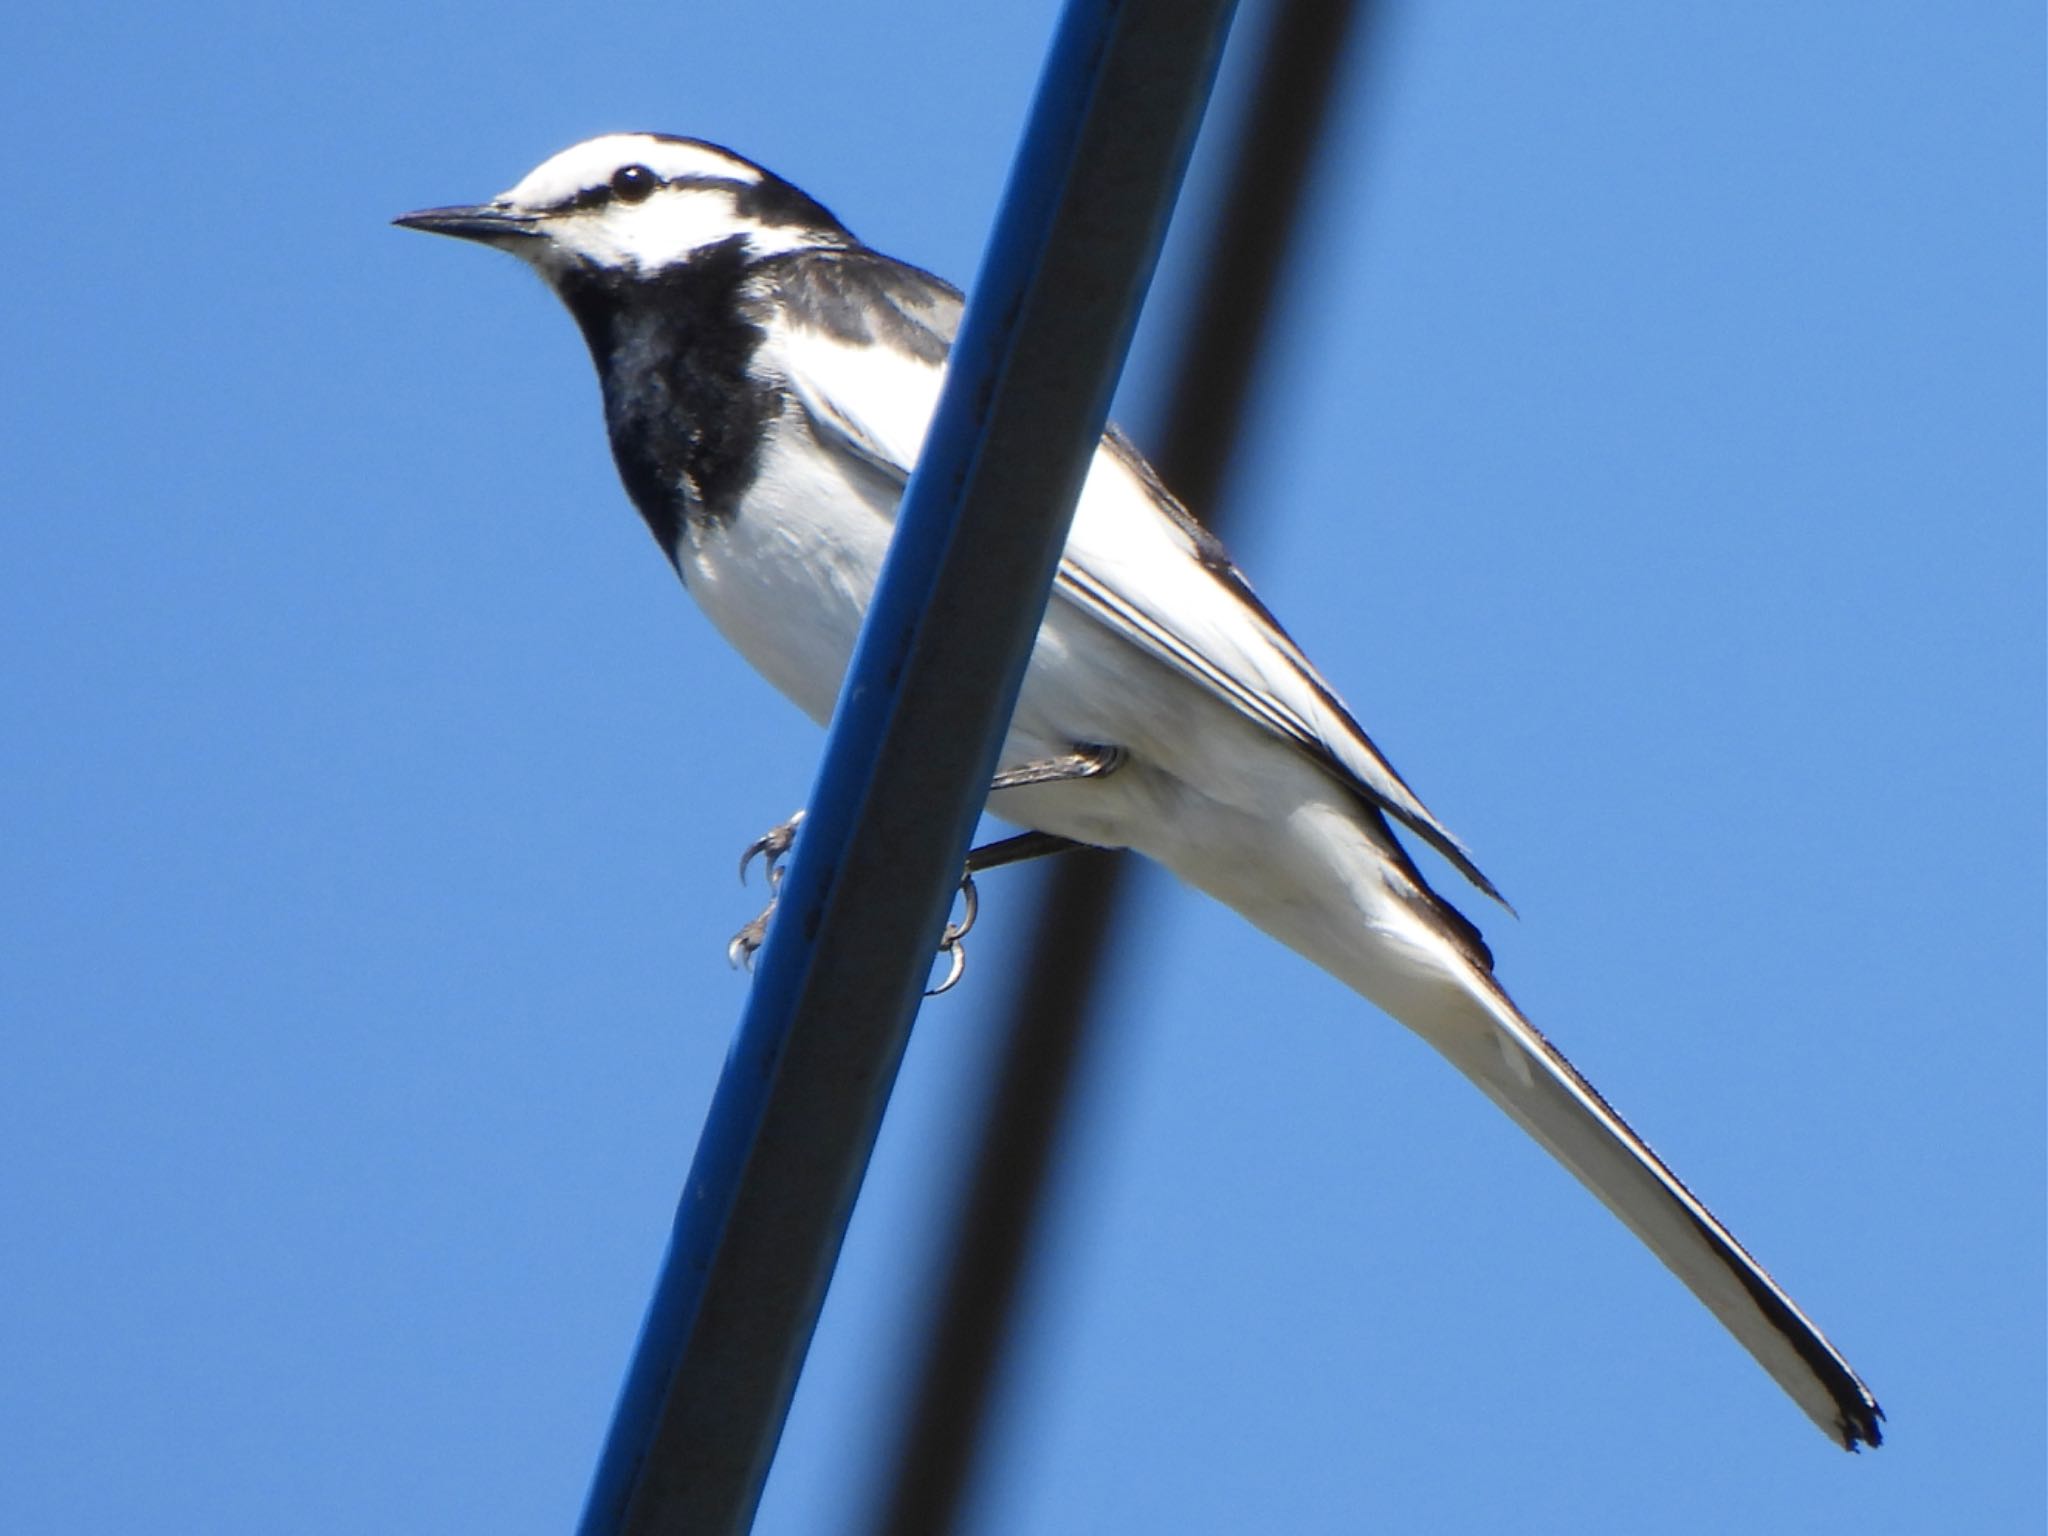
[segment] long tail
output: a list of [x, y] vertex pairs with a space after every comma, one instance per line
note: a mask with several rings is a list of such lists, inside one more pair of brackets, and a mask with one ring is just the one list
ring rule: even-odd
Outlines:
[[[1821, 1429], [1847, 1450], [1881, 1443], [1882, 1410], [1853, 1369], [1805, 1314], [1559, 1051], [1522, 1015], [1492, 976], [1490, 956], [1477, 930], [1429, 887], [1376, 808], [1336, 792], [1312, 770], [1246, 754], [1242, 783], [1217, 779], [1214, 793], [1138, 761], [1086, 787], [1099, 816], [1094, 822], [1072, 814], [1074, 786], [1010, 791], [1023, 823], [1071, 839], [1133, 845], [1236, 911], [1423, 1037], [1568, 1169], [1679, 1277]], [[1120, 793], [1133, 797], [1117, 817], [1099, 812]], [[1291, 813], [1277, 819], [1265, 808], [1297, 794]]]
[[1882, 1409], [1851, 1366], [1785, 1292], [1562, 1054], [1519, 1011], [1489, 974], [1469, 966], [1467, 989], [1442, 985], [1405, 997], [1399, 1015], [1577, 1177], [1679, 1277], [1822, 1430], [1848, 1450], [1881, 1443]]
[[[1325, 804], [1308, 806], [1282, 826], [1247, 819], [1240, 830], [1213, 813], [1205, 840], [1162, 849], [1178, 872], [1326, 970], [1424, 1038], [1578, 1178], [1679, 1277], [1822, 1430], [1847, 1450], [1881, 1443], [1882, 1412], [1870, 1391], [1815, 1325], [1558, 1050], [1522, 1015], [1491, 975], [1491, 960], [1476, 930], [1431, 891], [1375, 811]], [[1238, 840], [1217, 856], [1219, 826]]]

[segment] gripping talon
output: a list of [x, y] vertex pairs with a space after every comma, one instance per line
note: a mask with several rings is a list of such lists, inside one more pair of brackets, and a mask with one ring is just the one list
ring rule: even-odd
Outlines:
[[959, 888], [963, 901], [963, 916], [957, 924], [949, 924], [942, 935], [941, 949], [953, 949], [973, 929], [978, 917], [978, 895], [972, 875], [963, 875]]
[[750, 843], [743, 852], [739, 867], [740, 882], [745, 883], [750, 865], [758, 857], [765, 859], [766, 877], [771, 890], [778, 886], [781, 878], [780, 864], [791, 848], [805, 815], [804, 810], [798, 810], [789, 820]]
[[757, 916], [736, 933], [727, 948], [728, 959], [735, 969], [745, 969], [751, 973], [754, 958], [764, 943], [769, 923], [777, 907], [777, 901], [772, 899], [767, 907]]
[[948, 975], [935, 987], [929, 988], [925, 995], [929, 997], [936, 997], [950, 990], [963, 977], [965, 966], [965, 949], [956, 939], [949, 937], [942, 940], [941, 951], [952, 957]]
[[927, 990], [926, 996], [935, 997], [944, 993], [958, 983], [964, 973], [966, 961], [963, 939], [973, 929], [978, 917], [978, 895], [972, 875], [963, 875], [959, 888], [963, 902], [963, 914], [959, 923], [949, 923], [942, 934], [939, 945], [940, 952], [950, 957], [949, 973], [940, 984]]

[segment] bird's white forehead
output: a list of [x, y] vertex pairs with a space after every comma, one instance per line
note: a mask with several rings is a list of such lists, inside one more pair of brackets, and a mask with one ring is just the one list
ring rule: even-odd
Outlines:
[[631, 164], [642, 164], [663, 180], [692, 176], [711, 177], [753, 185], [764, 179], [761, 169], [744, 160], [709, 144], [648, 134], [622, 133], [596, 137], [571, 146], [542, 163], [497, 201], [520, 208], [544, 209], [558, 206], [585, 190], [605, 184], [616, 170]]

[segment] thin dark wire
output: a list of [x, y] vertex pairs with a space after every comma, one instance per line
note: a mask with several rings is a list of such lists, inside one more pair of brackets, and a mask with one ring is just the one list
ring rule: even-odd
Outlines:
[[[955, 1529], [974, 1471], [1030, 1252], [1042, 1222], [1049, 1173], [1055, 1162], [1089, 1037], [1091, 1008], [1128, 871], [1125, 857], [1092, 851], [1064, 856], [1050, 870], [1017, 1003], [1002, 1033], [1002, 1053], [934, 1322], [876, 1530], [891, 1536], [941, 1536]], [[1241, 434], [1243, 413], [1298, 226], [1303, 199], [1342, 67], [1356, 71], [1369, 54], [1380, 7], [1371, 0], [1280, 0], [1267, 32], [1256, 84], [1209, 238], [1204, 278], [1188, 313], [1156, 463], [1164, 478], [1214, 529], [1223, 510], [1222, 492]]]

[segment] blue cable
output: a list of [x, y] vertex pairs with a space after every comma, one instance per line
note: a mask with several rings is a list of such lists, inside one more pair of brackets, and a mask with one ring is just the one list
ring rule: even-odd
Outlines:
[[1235, 0], [1068, 0], [966, 313], [939, 405], [851, 664], [767, 942], [682, 1195], [670, 1244], [582, 1516], [584, 1534], [745, 1531], [750, 1525], [903, 1053], [1086, 473], [1214, 78]]

